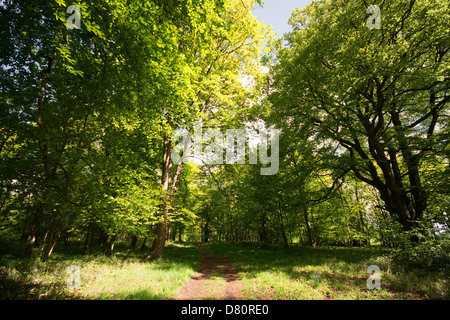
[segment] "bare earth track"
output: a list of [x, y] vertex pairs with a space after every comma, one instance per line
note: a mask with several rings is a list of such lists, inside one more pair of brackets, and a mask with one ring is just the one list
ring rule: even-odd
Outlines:
[[201, 255], [197, 273], [191, 278], [189, 282], [179, 289], [176, 299], [179, 300], [241, 300], [242, 281], [239, 279], [237, 271], [233, 268], [233, 263], [229, 260], [210, 249], [206, 244], [199, 244], [197, 247]]

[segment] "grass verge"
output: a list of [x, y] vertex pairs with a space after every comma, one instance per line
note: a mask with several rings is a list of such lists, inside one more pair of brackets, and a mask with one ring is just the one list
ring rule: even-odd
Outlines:
[[[450, 282], [448, 276], [441, 272], [426, 272], [418, 270], [406, 270], [402, 267], [393, 263], [389, 251], [378, 248], [319, 247], [313, 248], [309, 247], [285, 249], [281, 248], [258, 248], [254, 245], [210, 244], [212, 249], [234, 261], [244, 285], [243, 294], [243, 299], [300, 300], [304, 299], [313, 300], [365, 300], [374, 299], [397, 300], [432, 299], [450, 299]], [[367, 268], [372, 265], [378, 265], [381, 270], [381, 288], [373, 290], [367, 288], [368, 277]]]
[[[78, 299], [125, 300], [152, 300], [173, 299], [176, 295], [178, 288], [185, 284], [196, 271], [199, 257], [198, 252], [194, 245], [186, 244], [169, 244], [165, 250], [165, 258], [161, 260], [146, 260], [147, 250], [136, 250], [118, 249], [113, 256], [108, 257], [103, 254], [79, 255], [60, 253], [53, 254], [47, 263], [43, 263], [38, 259], [27, 259], [15, 257], [7, 254], [0, 256], [0, 299], [19, 299], [23, 300], [36, 299]], [[66, 284], [70, 276], [67, 272], [68, 266], [77, 266], [80, 271], [80, 289], [70, 288]]]

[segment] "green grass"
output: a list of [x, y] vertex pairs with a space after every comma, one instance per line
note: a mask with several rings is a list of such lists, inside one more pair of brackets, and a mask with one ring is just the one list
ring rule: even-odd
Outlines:
[[[336, 299], [341, 300], [391, 299], [398, 300], [423, 299], [449, 299], [449, 279], [445, 274], [436, 272], [406, 271], [400, 266], [393, 265], [388, 251], [378, 248], [309, 247], [285, 249], [279, 248], [257, 248], [253, 245], [212, 244], [211, 248], [234, 261], [244, 285], [243, 297], [247, 299], [316, 300]], [[367, 287], [367, 280], [370, 275], [366, 273], [369, 265], [378, 265], [381, 270], [381, 289], [371, 291]]]
[[[389, 251], [378, 248], [307, 247], [286, 249], [275, 247], [258, 247], [248, 244], [208, 244], [212, 249], [235, 262], [235, 266], [244, 285], [242, 295], [244, 299], [254, 300], [271, 299], [293, 300], [310, 299], [324, 300], [329, 299], [392, 299], [399, 300], [422, 299], [450, 299], [450, 286], [448, 274], [407, 269], [393, 262]], [[24, 259], [7, 251], [3, 245], [0, 251], [0, 299], [121, 299], [152, 300], [174, 299], [179, 288], [186, 283], [197, 270], [199, 254], [195, 246], [190, 244], [171, 244], [166, 247], [164, 260], [146, 260], [147, 250], [130, 250], [118, 244], [113, 255], [108, 257], [101, 253], [84, 255], [74, 252], [55, 252], [45, 264], [37, 258]], [[219, 274], [213, 274], [211, 278], [205, 281], [205, 289], [213, 298], [220, 298], [225, 284]], [[368, 290], [367, 285], [368, 275], [366, 271], [369, 265], [378, 265], [381, 270], [381, 290]], [[69, 289], [66, 283], [68, 276], [66, 269], [72, 265], [79, 266], [81, 273], [81, 289]]]
[[[44, 264], [38, 259], [30, 259], [16, 258], [11, 255], [2, 255], [0, 262], [0, 299], [100, 299], [104, 300], [115, 299], [133, 300], [172, 299], [176, 296], [178, 288], [185, 284], [196, 271], [199, 257], [197, 249], [193, 245], [185, 244], [171, 244], [166, 247], [164, 260], [148, 260], [144, 257], [149, 253], [145, 250], [118, 250], [111, 258], [101, 254], [86, 255], [60, 254], [56, 253], [51, 256], [49, 261]], [[68, 289], [66, 282], [68, 278], [67, 267], [72, 265], [79, 266], [81, 287], [77, 289]]]

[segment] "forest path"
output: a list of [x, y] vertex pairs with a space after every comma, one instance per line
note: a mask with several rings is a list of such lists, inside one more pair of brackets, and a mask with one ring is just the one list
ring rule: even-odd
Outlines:
[[237, 271], [235, 270], [231, 261], [217, 253], [204, 244], [198, 244], [197, 247], [201, 255], [199, 263], [198, 271], [190, 280], [190, 281], [178, 290], [177, 300], [240, 300], [241, 296], [242, 282], [239, 278]]

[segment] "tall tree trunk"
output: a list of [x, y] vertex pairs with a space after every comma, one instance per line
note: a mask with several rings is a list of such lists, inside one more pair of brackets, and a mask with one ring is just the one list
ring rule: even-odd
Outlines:
[[[391, 117], [392, 123], [395, 130], [395, 139], [398, 145], [401, 154], [393, 147], [387, 146], [378, 133], [379, 129], [385, 125], [381, 111], [380, 112], [379, 120], [376, 126], [367, 120], [363, 115], [359, 115], [360, 120], [365, 124], [365, 128], [367, 132], [368, 146], [370, 154], [381, 171], [382, 177], [372, 161], [365, 161], [371, 180], [363, 176], [355, 167], [352, 169], [360, 180], [364, 181], [372, 185], [379, 191], [380, 195], [386, 206], [386, 210], [400, 223], [405, 231], [411, 230], [417, 226], [418, 221], [420, 221], [427, 206], [427, 197], [421, 183], [419, 171], [419, 165], [420, 161], [423, 156], [423, 152], [413, 153], [413, 148], [405, 134], [405, 126], [401, 123], [399, 111], [391, 111]], [[354, 139], [354, 143], [351, 143], [351, 148], [347, 145], [352, 155], [355, 150], [363, 160], [370, 160], [358, 139]], [[406, 170], [400, 168], [400, 164], [406, 165]], [[410, 178], [407, 184], [404, 180], [405, 177]], [[399, 155], [403, 158], [400, 162], [398, 159]], [[431, 128], [429, 134], [433, 134]]]
[[181, 244], [182, 240], [183, 228], [181, 225], [179, 230], [178, 237], [178, 242], [180, 242]]
[[145, 248], [146, 247], [145, 244], [146, 246], [147, 237], [145, 237], [140, 248], [141, 250]]
[[208, 242], [209, 242], [210, 231], [209, 228], [209, 220], [206, 220], [205, 227], [204, 225], [203, 232], [203, 242], [207, 243]]
[[175, 242], [176, 240], [177, 232], [178, 228], [176, 225], [171, 229], [170, 238], [171, 236], [171, 241]]
[[135, 249], [137, 244], [138, 237], [135, 235], [133, 235], [131, 240], [130, 249]]
[[[284, 226], [284, 224], [282, 211], [279, 207], [278, 212], [279, 210], [280, 224], [281, 228], [280, 229], [284, 246], [285, 248], [289, 248], [289, 243], [286, 234]], [[280, 205], [279, 202], [278, 205]]]
[[163, 216], [164, 221], [160, 222], [157, 227], [156, 233], [156, 237], [154, 240], [150, 249], [150, 256], [156, 258], [162, 258], [164, 253], [164, 248], [167, 235], [167, 214], [166, 212]]
[[171, 227], [169, 223], [166, 226], [167, 230], [166, 239], [166, 243], [170, 243], [171, 241], [172, 234], [171, 233]]
[[45, 250], [43, 254], [43, 261], [47, 261], [52, 252], [54, 247], [56, 243], [55, 238], [55, 232], [57, 224], [60, 218], [61, 218], [62, 212], [59, 208], [57, 212], [57, 214], [54, 218], [48, 236], [46, 245]]
[[313, 237], [311, 225], [308, 215], [308, 208], [305, 204], [305, 206], [303, 206], [303, 210], [305, 222], [307, 229], [309, 241], [310, 246], [315, 247], [316, 245], [316, 243]]
[[[417, 154], [413, 154], [404, 133], [398, 112], [392, 114], [392, 118], [401, 150], [402, 156], [408, 171], [407, 171], [409, 180], [410, 190], [410, 199], [406, 193], [403, 194], [403, 205], [405, 213], [401, 212], [404, 215], [403, 220], [405, 220], [402, 224], [407, 231], [417, 226], [417, 221], [421, 220], [427, 207], [427, 196], [423, 188], [419, 172], [419, 165], [423, 152]], [[430, 105], [434, 105], [435, 101], [434, 93], [431, 96]], [[434, 128], [430, 126], [430, 130], [428, 132], [428, 138], [432, 135]], [[391, 156], [396, 164], [395, 152], [392, 152]]]
[[170, 194], [172, 170], [172, 162], [171, 155], [172, 151], [171, 138], [167, 134], [164, 138], [163, 158], [162, 171], [162, 176], [161, 180], [162, 188], [164, 193], [161, 205], [161, 220], [158, 224], [156, 235], [150, 250], [150, 256], [157, 258], [162, 258], [164, 253], [164, 248], [167, 237], [168, 217], [170, 202]]
[[30, 257], [32, 253], [32, 251], [36, 243], [36, 240], [38, 232], [44, 212], [44, 204], [40, 203], [37, 208], [36, 211], [31, 227], [31, 229], [26, 240], [24, 251], [24, 255], [28, 257]]
[[107, 237], [110, 239], [108, 239], [109, 241], [106, 248], [106, 255], [108, 256], [112, 255], [112, 254], [114, 247], [116, 239], [116, 235], [115, 235]]
[[259, 236], [259, 241], [261, 241], [265, 243], [268, 243], [269, 239], [268, 238], [267, 228], [266, 221], [266, 215], [263, 211], [263, 215], [261, 216], [260, 223], [261, 229], [260, 227]]
[[[58, 48], [54, 47], [51, 54], [47, 58], [48, 63], [46, 68], [40, 72], [41, 77], [41, 81], [37, 108], [38, 106], [36, 122], [44, 136], [42, 140], [38, 139], [38, 142], [41, 153], [44, 172], [45, 184], [44, 188], [50, 183], [50, 174], [48, 154], [48, 146], [47, 142], [41, 143], [47, 140], [47, 131], [43, 122], [44, 105], [44, 101], [46, 89], [46, 77], [51, 72], [57, 53]], [[31, 228], [31, 230], [27, 238], [24, 250], [25, 256], [31, 256], [33, 247], [37, 244], [37, 237], [44, 211], [44, 205], [41, 201], [38, 206]], [[66, 40], [65, 38], [61, 45], [65, 44]]]
[[173, 163], [171, 158], [172, 154], [172, 143], [170, 135], [165, 135], [163, 140], [164, 142], [163, 154], [162, 173], [161, 182], [163, 193], [161, 205], [161, 217], [157, 227], [156, 236], [151, 247], [149, 257], [162, 258], [164, 253], [164, 247], [167, 239], [169, 223], [168, 222], [168, 217], [172, 210], [170, 207], [173, 200], [177, 193], [181, 179], [181, 175], [185, 164], [182, 162], [178, 165], [174, 175], [172, 178], [172, 169]]
[[88, 254], [92, 241], [94, 233], [95, 225], [94, 221], [90, 221], [88, 227], [84, 244], [83, 251], [84, 254]]

